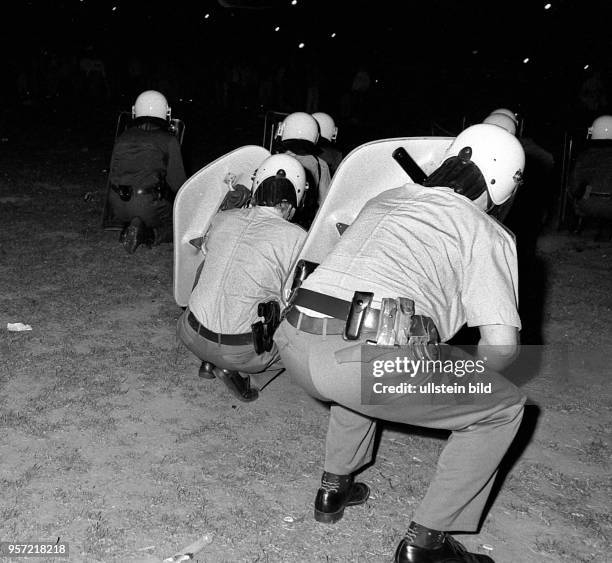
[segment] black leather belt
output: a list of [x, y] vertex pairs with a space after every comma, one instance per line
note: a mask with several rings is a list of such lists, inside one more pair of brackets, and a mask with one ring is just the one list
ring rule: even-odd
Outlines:
[[190, 326], [201, 336], [215, 343], [233, 346], [244, 345], [253, 345], [253, 337], [251, 332], [239, 334], [220, 334], [209, 330], [201, 324], [193, 314], [192, 312], [189, 312], [187, 319]]
[[[351, 305], [350, 302], [306, 289], [299, 289], [293, 302], [293, 306], [285, 317], [292, 326], [297, 327], [300, 315], [302, 316], [298, 329], [313, 334], [343, 334]], [[362, 331], [377, 331], [380, 311], [376, 309], [369, 309], [362, 326]], [[323, 318], [312, 317], [298, 310], [295, 305], [310, 309], [332, 317], [327, 319]]]
[[152, 194], [157, 195], [161, 194], [161, 186], [157, 185], [144, 187], [140, 187], [135, 190], [132, 186], [128, 185], [119, 185], [111, 184], [111, 189], [116, 192], [123, 201], [129, 201], [134, 193], [137, 195], [145, 195]]
[[136, 194], [138, 195], [153, 194], [157, 194], [161, 193], [161, 187], [159, 186], [151, 186], [147, 187], [140, 187], [136, 189]]

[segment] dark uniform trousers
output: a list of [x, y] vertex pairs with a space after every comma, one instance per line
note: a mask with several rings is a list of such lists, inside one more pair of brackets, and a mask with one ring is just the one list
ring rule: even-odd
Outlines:
[[140, 217], [147, 227], [154, 228], [167, 224], [172, 225], [172, 202], [164, 197], [160, 197], [156, 194], [147, 192], [142, 194], [134, 193], [129, 201], [123, 201], [115, 191], [111, 190], [108, 195], [110, 206], [113, 212], [113, 219], [118, 222], [125, 224], [129, 223], [133, 217]]
[[[445, 531], [476, 531], [500, 463], [521, 423], [525, 398], [516, 387], [500, 375], [489, 370], [481, 378], [470, 381], [492, 383], [492, 393], [468, 397], [407, 394], [390, 395], [380, 404], [365, 404], [362, 395], [362, 360], [339, 362], [334, 353], [354, 344], [343, 340], [341, 335], [318, 335], [300, 331], [285, 320], [276, 331], [275, 338], [283, 364], [292, 380], [314, 397], [332, 403], [326, 442], [325, 471], [340, 474], [354, 473], [372, 460], [377, 419], [436, 429], [453, 431], [438, 461], [436, 473], [413, 519], [424, 526]], [[415, 385], [429, 381], [432, 376], [420, 373], [410, 380]], [[445, 345], [448, 354], [462, 354]]]

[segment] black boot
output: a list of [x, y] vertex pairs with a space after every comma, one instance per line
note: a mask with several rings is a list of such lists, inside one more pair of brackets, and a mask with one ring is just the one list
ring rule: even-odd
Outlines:
[[119, 239], [119, 243], [123, 245], [125, 242], [129, 226], [130, 225], [124, 225], [120, 232]]
[[211, 362], [203, 361], [200, 366], [198, 374], [200, 378], [209, 379], [215, 379], [214, 369], [215, 367]]
[[352, 475], [338, 475], [324, 471], [321, 481], [321, 488], [318, 490], [315, 502], [314, 516], [316, 521], [324, 523], [335, 523], [343, 517], [344, 509], [348, 506], [359, 505], [365, 503], [369, 496], [370, 492], [369, 487], [363, 483], [355, 483]]
[[444, 532], [430, 529], [412, 522], [405, 537], [399, 544], [395, 552], [394, 563], [495, 563], [492, 559], [485, 555], [471, 553], [459, 542]]
[[250, 377], [247, 375], [243, 375], [236, 371], [215, 368], [214, 372], [217, 378], [221, 380], [235, 397], [241, 401], [246, 402], [250, 402], [256, 400], [258, 397], [258, 390], [250, 386]]
[[140, 217], [134, 217], [131, 221], [125, 233], [125, 236], [121, 235], [120, 239], [126, 251], [130, 254], [134, 253], [139, 245], [143, 243], [145, 239], [145, 226]]

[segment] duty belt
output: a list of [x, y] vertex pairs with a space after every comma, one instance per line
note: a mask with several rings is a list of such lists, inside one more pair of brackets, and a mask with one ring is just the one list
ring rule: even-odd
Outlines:
[[140, 187], [135, 189], [130, 185], [119, 185], [111, 184], [111, 189], [116, 192], [123, 201], [129, 201], [134, 193], [137, 195], [145, 195], [152, 194], [161, 197], [161, 186], [158, 184], [152, 186]]
[[193, 314], [190, 310], [187, 318], [189, 325], [201, 336], [208, 340], [221, 344], [233, 346], [244, 345], [253, 345], [253, 337], [252, 332], [237, 334], [222, 334], [211, 331], [202, 325]]
[[[289, 323], [297, 328], [300, 315], [302, 316], [298, 329], [313, 334], [343, 334], [350, 309], [351, 302], [309, 290], [300, 288], [297, 292], [293, 305], [285, 317]], [[380, 310], [370, 308], [365, 317], [362, 327], [363, 331], [368, 332], [376, 331], [378, 327]], [[327, 315], [333, 318], [322, 318], [312, 317], [297, 310], [296, 305]]]

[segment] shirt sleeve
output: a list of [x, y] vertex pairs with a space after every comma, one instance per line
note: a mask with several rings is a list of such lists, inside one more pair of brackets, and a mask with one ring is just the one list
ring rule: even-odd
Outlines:
[[503, 237], [481, 236], [464, 264], [463, 286], [461, 292], [461, 299], [465, 311], [468, 327], [499, 324], [521, 328], [521, 323], [518, 311], [518, 272], [516, 246], [512, 241]]

